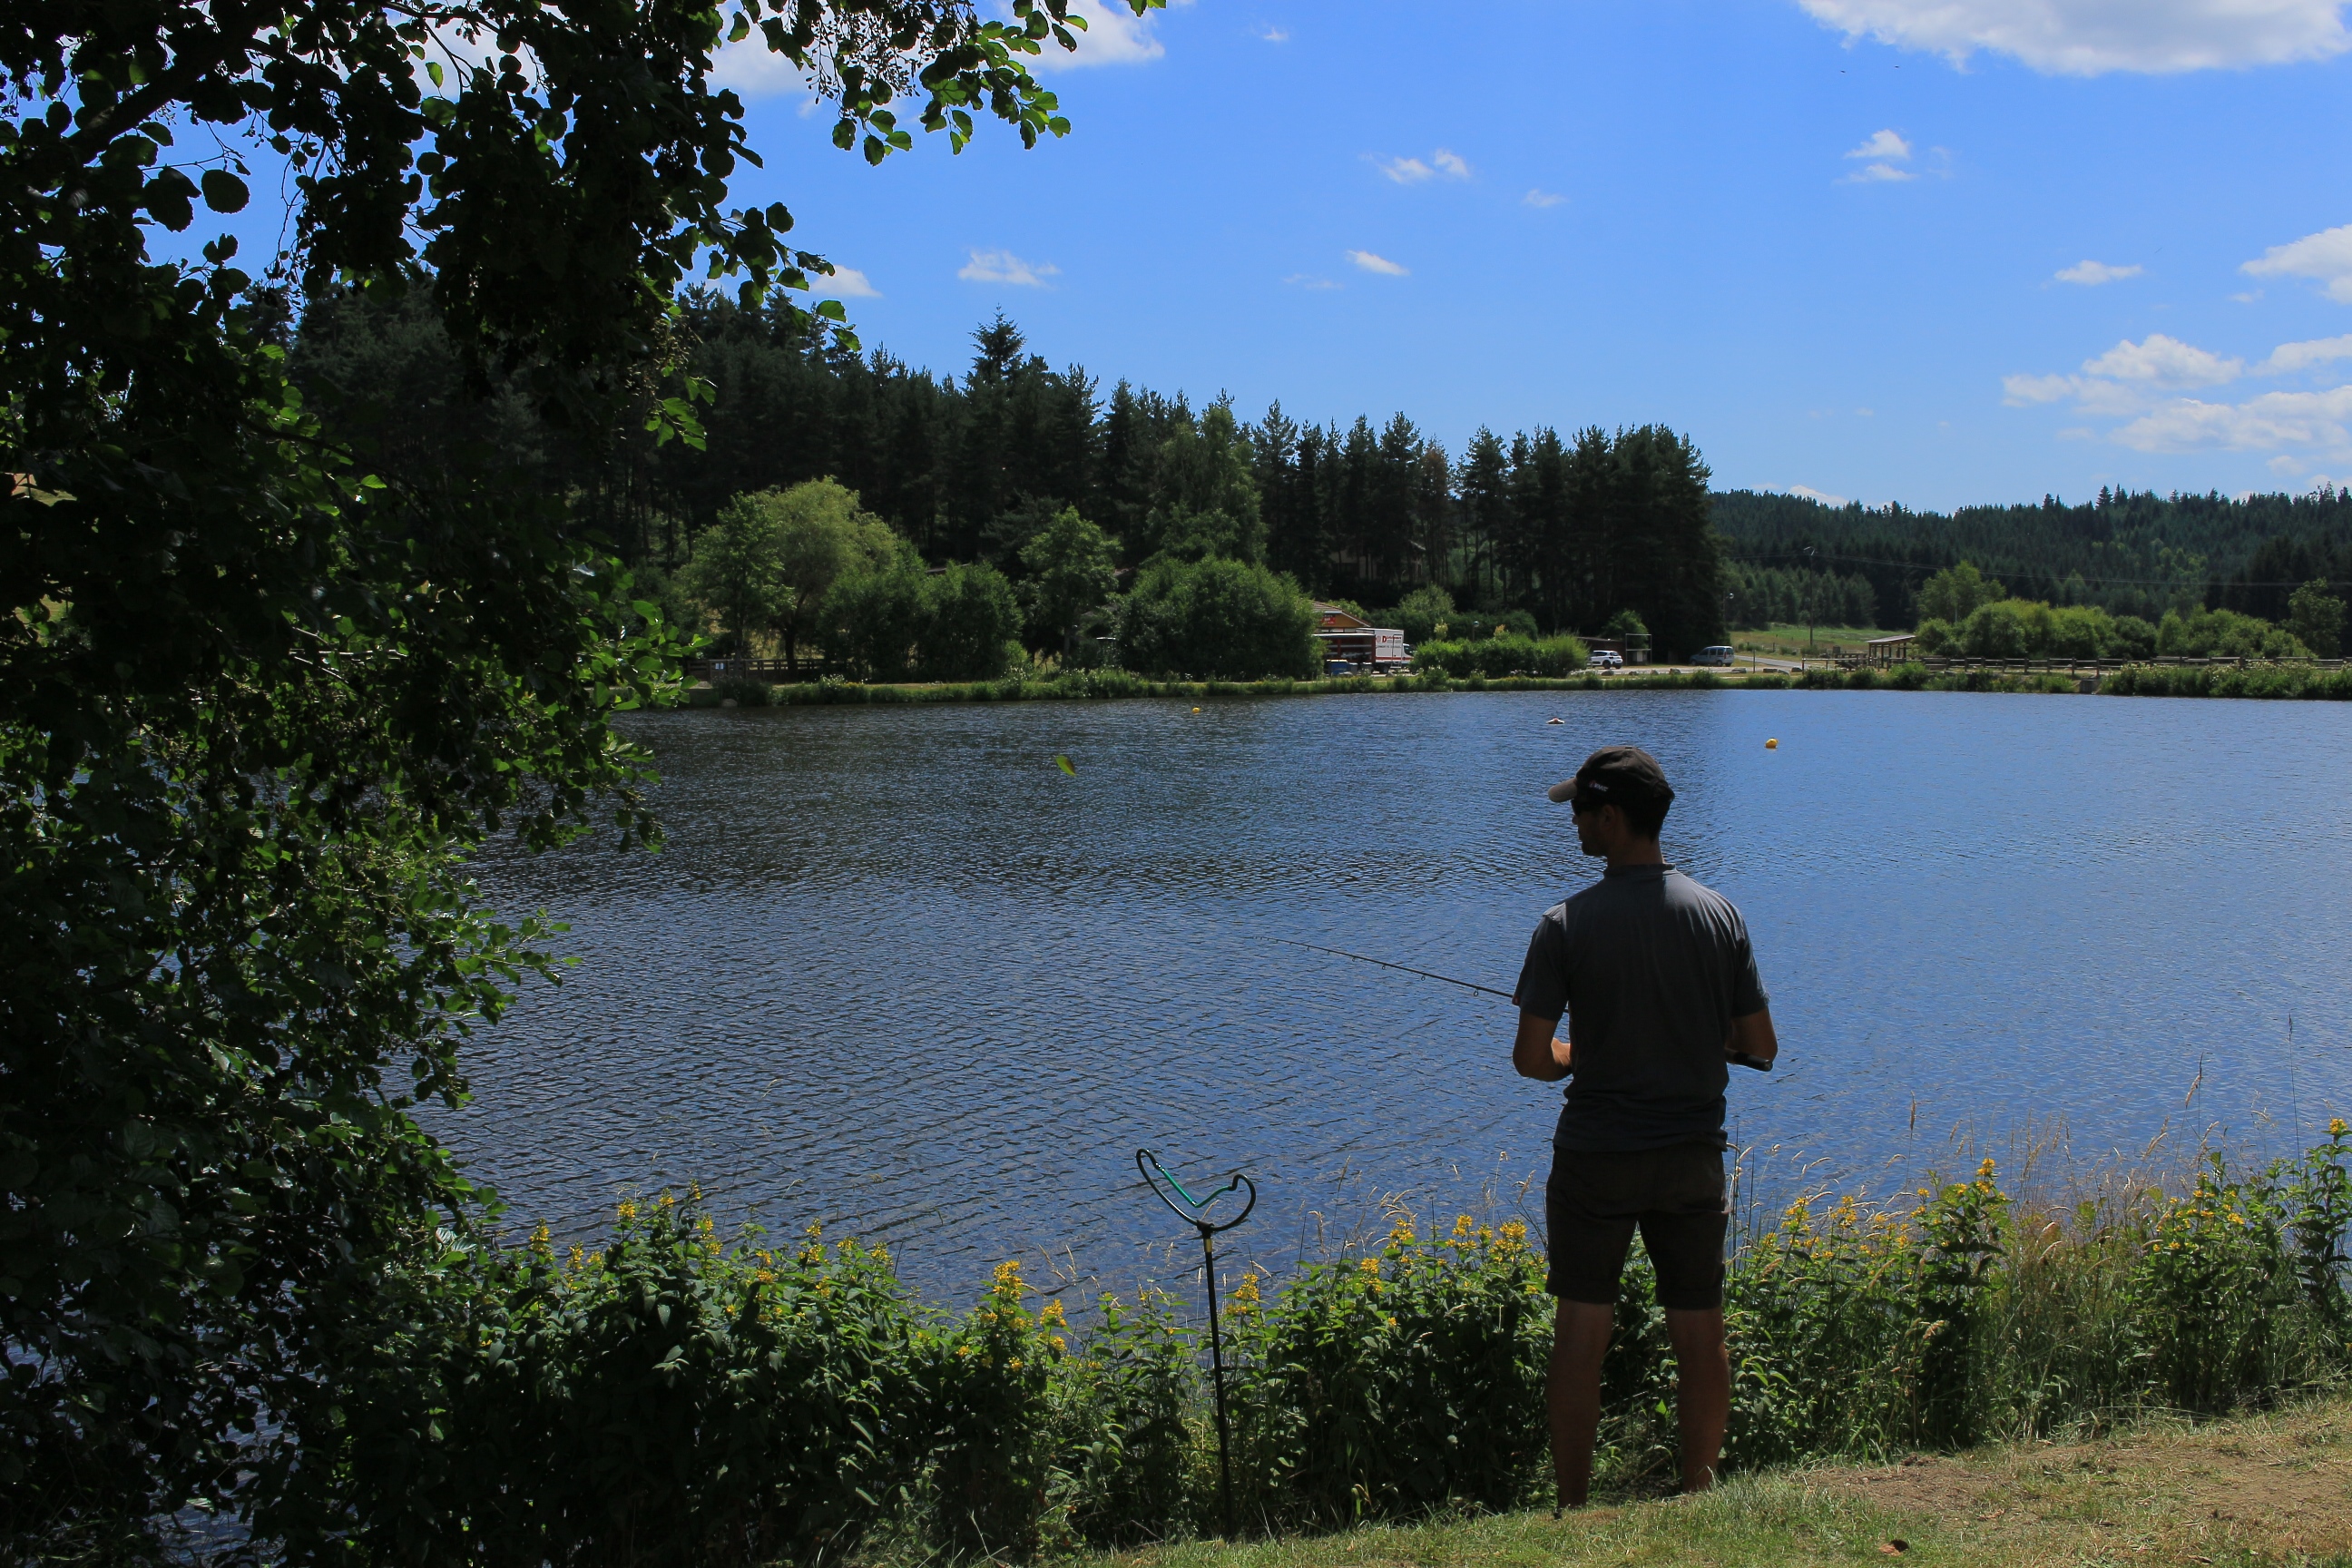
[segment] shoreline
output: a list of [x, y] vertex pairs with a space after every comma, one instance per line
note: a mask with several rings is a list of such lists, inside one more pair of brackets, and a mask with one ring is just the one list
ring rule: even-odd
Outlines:
[[1443, 673], [1243, 680], [1154, 680], [1112, 669], [1008, 678], [992, 681], [868, 684], [837, 679], [768, 684], [765, 701], [701, 682], [683, 691], [678, 707], [868, 705], [1047, 700], [1092, 700], [1135, 698], [1182, 699], [1501, 691], [1798, 689], [1969, 691], [2047, 695], [2164, 696], [2264, 700], [2352, 700], [2352, 668], [2319, 668], [2304, 665], [2134, 665], [2084, 677], [2054, 670], [1930, 669], [1916, 664], [1883, 668], [1827, 668], [1791, 672], [1670, 668], [1641, 673], [1562, 677], [1450, 677]]

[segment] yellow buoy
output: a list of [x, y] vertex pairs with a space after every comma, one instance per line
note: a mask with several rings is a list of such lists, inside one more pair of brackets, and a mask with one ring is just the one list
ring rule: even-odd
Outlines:
[[1198, 713], [1202, 711], [1202, 708], [1196, 706], [1192, 709], [1192, 713]]
[[1769, 738], [1766, 742], [1767, 749], [1777, 749], [1778, 743], [1777, 738]]

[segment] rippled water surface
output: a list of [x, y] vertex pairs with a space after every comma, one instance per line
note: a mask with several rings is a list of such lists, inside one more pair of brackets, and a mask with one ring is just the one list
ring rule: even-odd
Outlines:
[[1624, 692], [1236, 700], [678, 712], [633, 721], [662, 767], [667, 852], [625, 858], [591, 847], [481, 867], [493, 901], [569, 919], [579, 964], [561, 988], [534, 987], [474, 1053], [475, 1104], [436, 1125], [522, 1216], [590, 1234], [619, 1191], [700, 1179], [730, 1215], [887, 1237], [927, 1288], [962, 1296], [999, 1257], [1050, 1251], [1082, 1271], [1130, 1279], [1172, 1227], [1136, 1184], [1133, 1151], [1148, 1143], [1183, 1171], [1252, 1171], [1265, 1202], [1234, 1243], [1275, 1260], [1392, 1190], [1445, 1203], [1541, 1169], [1556, 1093], [1511, 1076], [1506, 1004], [1277, 942], [1280, 937], [1356, 949], [1508, 989], [1539, 912], [1598, 873], [1543, 792], [1596, 744], [1630, 740], [1658, 754], [1681, 795], [1664, 835], [1668, 857], [1738, 903], [1748, 920], [1785, 1049], [1780, 1072], [1732, 1075], [1736, 1131], [1768, 1170], [1880, 1184], [1971, 1134], [2004, 1147], [2028, 1126], [2064, 1125], [2077, 1157], [2201, 1127], [2275, 1152], [2352, 1105], [2352, 991], [2347, 977], [2352, 705], [1884, 693]]

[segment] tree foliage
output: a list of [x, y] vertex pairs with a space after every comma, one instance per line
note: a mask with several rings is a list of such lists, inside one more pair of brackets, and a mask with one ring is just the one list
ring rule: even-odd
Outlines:
[[1128, 668], [1148, 674], [1176, 673], [1202, 679], [1248, 679], [1269, 676], [1299, 677], [1315, 672], [1314, 605], [1293, 580], [1261, 564], [1215, 557], [1196, 563], [1162, 558], [1143, 569], [1124, 605], [1120, 626], [1120, 662]]
[[2323, 486], [2302, 496], [2136, 493], [2102, 489], [2094, 500], [2067, 503], [2052, 495], [2032, 505], [1960, 507], [1948, 513], [1889, 507], [1830, 506], [1806, 497], [1735, 491], [1713, 497], [1713, 515], [1733, 558], [1748, 566], [1859, 574], [1869, 579], [1884, 625], [1913, 625], [1919, 617], [1953, 618], [1914, 604], [1926, 580], [1966, 559], [2026, 598], [2060, 605], [2089, 605], [2154, 622], [2171, 608], [2186, 612], [2199, 603], [2282, 622], [2293, 589], [2314, 577], [2325, 578], [2338, 597], [2352, 588], [2352, 489]]
[[796, 666], [800, 647], [819, 636], [822, 605], [835, 581], [847, 571], [865, 567], [897, 549], [887, 524], [859, 510], [856, 495], [829, 479], [803, 482], [783, 491], [763, 491], [737, 498], [723, 510], [715, 524], [697, 537], [680, 584], [718, 616], [738, 651], [750, 652], [756, 640], [773, 639], [790, 666]]
[[1054, 647], [1067, 658], [1087, 619], [1106, 606], [1118, 582], [1116, 563], [1118, 542], [1071, 508], [1064, 508], [1022, 548], [1020, 561], [1029, 574], [1031, 644], [1034, 647]]
[[[30, 0], [0, 30], [6, 106], [0, 153], [0, 437], [10, 479], [0, 537], [0, 838], [8, 973], [0, 1018], [0, 1460], [13, 1556], [67, 1537], [128, 1554], [152, 1513], [194, 1499], [254, 1514], [259, 1528], [313, 1553], [335, 1532], [341, 1380], [394, 1284], [481, 1199], [407, 1112], [466, 1091], [459, 1045], [541, 958], [539, 926], [500, 923], [475, 900], [463, 862], [492, 833], [543, 847], [602, 820], [623, 844], [646, 837], [642, 760], [608, 725], [670, 679], [676, 650], [653, 605], [572, 514], [487, 460], [390, 463], [377, 384], [305, 403], [281, 340], [292, 303], [384, 311], [425, 291], [463, 395], [592, 449], [697, 432], [673, 299], [689, 275], [732, 279], [745, 305], [802, 320], [772, 298], [825, 268], [785, 242], [787, 211], [728, 207], [728, 178], [749, 159], [738, 101], [709, 74], [722, 37], [760, 32], [835, 104], [835, 141], [877, 158], [911, 141], [889, 104], [920, 92], [919, 122], [961, 142], [989, 114], [1032, 140], [1067, 128], [1023, 61], [1067, 33], [1065, 0], [1013, 0], [1009, 23], [955, 0], [731, 0], [728, 5], [250, 5], [233, 0]], [[255, 282], [222, 237], [187, 266], [152, 258], [150, 238], [241, 207], [265, 174], [291, 192], [288, 247]]]

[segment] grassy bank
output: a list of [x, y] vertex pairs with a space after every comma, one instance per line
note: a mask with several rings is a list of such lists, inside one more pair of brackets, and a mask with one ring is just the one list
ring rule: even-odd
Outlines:
[[[1210, 698], [1490, 691], [1728, 689], [1911, 690], [2075, 694], [2084, 686], [2075, 676], [2053, 671], [1932, 670], [1908, 663], [1888, 668], [1819, 668], [1798, 672], [1722, 670], [1637, 670], [1612, 675], [1452, 677], [1439, 670], [1399, 676], [1222, 681], [1156, 680], [1115, 670], [1008, 678], [985, 683], [870, 684], [835, 680], [780, 685], [745, 681], [688, 693], [689, 705], [875, 705], [1150, 698], [1195, 700]], [[2134, 666], [2106, 672], [2095, 689], [2101, 695], [2352, 700], [2352, 670], [2288, 664], [2249, 666]]]
[[727, 700], [742, 706], [880, 705], [1155, 698], [1195, 700], [1210, 698], [1502, 691], [1594, 691], [1616, 689], [1874, 689], [2074, 692], [2080, 689], [2071, 677], [2044, 673], [1965, 671], [1930, 673], [1916, 665], [1886, 669], [1815, 669], [1800, 673], [1700, 670], [1632, 671], [1611, 675], [1454, 677], [1439, 670], [1399, 676], [1222, 681], [1156, 680], [1116, 670], [1014, 677], [988, 682], [870, 684], [835, 680], [769, 686], [762, 682], [737, 682], [688, 694], [693, 706], [715, 706]]
[[[1157, 1290], [1072, 1310], [1007, 1262], [969, 1310], [949, 1311], [914, 1299], [880, 1249], [808, 1234], [788, 1247], [723, 1237], [696, 1194], [624, 1205], [605, 1247], [560, 1255], [541, 1233], [522, 1245], [455, 1245], [385, 1300], [394, 1316], [364, 1335], [380, 1373], [348, 1389], [334, 1428], [304, 1435], [303, 1518], [332, 1525], [358, 1562], [741, 1563], [1076, 1552], [1213, 1532], [1219, 1510], [1199, 1310]], [[2045, 1202], [2004, 1190], [1993, 1166], [1874, 1205], [1851, 1195], [1794, 1205], [1735, 1255], [1727, 1302], [1737, 1389], [1726, 1466], [1738, 1475], [2017, 1440], [2082, 1441], [2178, 1413], [2207, 1417], [2313, 1398], [2352, 1376], [2352, 1303], [2343, 1270], [2352, 1210], [2352, 1133], [2340, 1122], [2305, 1157], [2249, 1170], [2211, 1158], [2164, 1183], [2124, 1176]], [[1548, 1487], [1540, 1394], [1551, 1320], [1538, 1242], [1519, 1224], [1422, 1226], [1401, 1215], [1388, 1233], [1307, 1261], [1280, 1282], [1247, 1273], [1223, 1281], [1237, 1511], [1253, 1534], [1281, 1536], [1528, 1507]], [[1636, 1254], [1606, 1372], [1599, 1496], [1623, 1503], [1660, 1494], [1675, 1473], [1674, 1371], [1644, 1262]], [[1754, 1498], [1796, 1498], [1786, 1480], [1746, 1483]], [[1518, 1526], [1458, 1525], [1465, 1542]], [[1796, 1510], [1787, 1528], [1811, 1531], [1828, 1515]]]
[[1810, 1467], [1736, 1479], [1708, 1497], [1599, 1508], [1559, 1521], [1540, 1510], [1466, 1516], [1241, 1544], [1204, 1541], [1098, 1556], [1102, 1568], [1591, 1568], [1634, 1563], [1764, 1568], [1902, 1562], [1964, 1568], [2021, 1568], [2027, 1564], [2267, 1564], [2352, 1568], [2352, 1401], [2324, 1397], [2252, 1417], [2203, 1424], [2158, 1419], [2094, 1443], [1990, 1445], [1956, 1457], [1907, 1456], [1895, 1465]]

